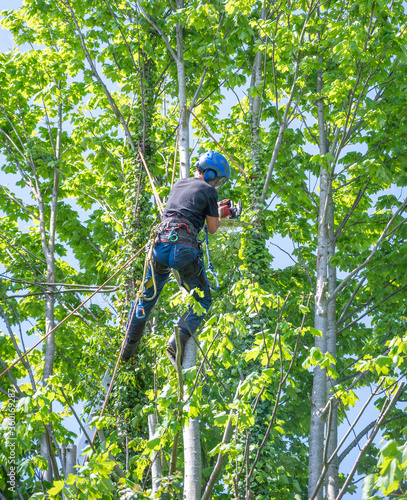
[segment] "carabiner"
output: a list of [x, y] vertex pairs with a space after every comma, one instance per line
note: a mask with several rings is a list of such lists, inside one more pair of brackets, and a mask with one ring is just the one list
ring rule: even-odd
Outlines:
[[136, 308], [136, 316], [138, 319], [142, 319], [145, 318], [146, 315], [145, 312], [143, 305], [140, 304], [138, 300]]
[[177, 242], [178, 240], [178, 235], [176, 234], [174, 234], [174, 229], [172, 229], [170, 234], [169, 237], [169, 241], [173, 242]]

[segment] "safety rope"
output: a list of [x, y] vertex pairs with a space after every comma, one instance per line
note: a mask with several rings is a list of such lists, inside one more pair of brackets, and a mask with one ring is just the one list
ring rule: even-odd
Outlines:
[[224, 148], [214, 137], [208, 130], [205, 126], [197, 117], [191, 109], [189, 109], [189, 111], [195, 118], [198, 122], [199, 124], [219, 147], [225, 154], [241, 172], [245, 175], [246, 179], [248, 179], [248, 175], [227, 152]]
[[209, 283], [211, 289], [215, 291], [219, 289], [220, 285], [217, 274], [211, 261], [210, 256], [209, 246], [208, 233], [208, 229], [206, 224], [205, 223], [204, 229], [205, 237], [204, 235], [208, 266], [208, 270], [212, 275], [214, 278], [216, 282], [216, 286], [215, 287], [213, 286]]
[[43, 337], [33, 346], [29, 349], [19, 358], [15, 361], [5, 370], [0, 374], [0, 378], [23, 359], [31, 352], [41, 343], [45, 340], [63, 324], [83, 306], [87, 302], [96, 294], [103, 288], [115, 277], [124, 269], [146, 248], [147, 244], [146, 244], [134, 255], [129, 259], [110, 277], [96, 290], [78, 306], [60, 322]]
[[[142, 151], [140, 147], [139, 148], [139, 155], [142, 161], [150, 182], [151, 187], [155, 197], [157, 206], [158, 206], [160, 213], [160, 215], [162, 215], [164, 211], [162, 203], [155, 186], [154, 181], [149, 170], [144, 156]], [[174, 277], [177, 282], [178, 285], [181, 289], [181, 282], [178, 271], [174, 270], [172, 270]]]
[[[105, 410], [111, 393], [114, 381], [121, 358], [127, 339], [129, 330], [132, 323], [133, 317], [137, 307], [139, 299], [137, 297], [136, 303], [134, 308], [130, 319], [128, 322], [124, 339], [122, 343], [121, 349], [116, 362], [114, 370], [105, 398], [99, 417], [99, 420], [103, 415]], [[97, 428], [96, 428], [92, 438], [91, 444], [93, 445], [97, 432]], [[86, 455], [85, 462], [86, 462], [88, 457]]]
[[[144, 307], [142, 305], [142, 301], [150, 301], [154, 300], [157, 294], [157, 289], [155, 273], [153, 263], [153, 250], [155, 245], [155, 241], [157, 234], [157, 226], [151, 231], [148, 246], [148, 251], [146, 255], [143, 272], [143, 277], [139, 284], [139, 289], [137, 293], [136, 300], [136, 317], [139, 319], [143, 319], [145, 315]], [[150, 288], [146, 281], [147, 274], [149, 266], [151, 271], [151, 277], [149, 281], [151, 280], [154, 290], [152, 297], [146, 298], [144, 292], [144, 288]]]
[[149, 170], [144, 156], [140, 147], [139, 145], [139, 149], [138, 152], [143, 164], [149, 179], [157, 205], [159, 209], [160, 215], [162, 215], [164, 209], [162, 203], [155, 186], [153, 179]]
[[[115, 378], [121, 358], [127, 339], [130, 327], [135, 313], [138, 319], [142, 319], [145, 315], [144, 308], [139, 307], [141, 300], [153, 300], [156, 296], [157, 292], [157, 288], [154, 270], [154, 266], [152, 264], [152, 255], [157, 231], [157, 227], [154, 227], [151, 232], [149, 242], [143, 248], [149, 247], [145, 260], [143, 272], [143, 277], [140, 283], [140, 287], [136, 297], [136, 301], [130, 318], [127, 325], [125, 336], [123, 340], [120, 352], [117, 359], [113, 373], [105, 398], [99, 417], [102, 418], [108, 402], [114, 383]], [[163, 212], [163, 206], [157, 191], [152, 177], [141, 149], [139, 145], [139, 156], [141, 159], [149, 179], [156, 202], [161, 216]], [[151, 270], [154, 293], [151, 298], [146, 298], [144, 294], [145, 281], [149, 264]], [[93, 445], [97, 432], [96, 428], [92, 438], [92, 445]], [[85, 461], [88, 460], [86, 456]]]
[[[7, 373], [23, 359], [29, 355], [35, 348], [45, 340], [81, 308], [93, 297], [124, 269], [137, 258], [140, 253], [149, 245], [145, 244], [138, 252], [129, 259], [111, 276], [87, 298], [52, 329], [33, 346], [25, 352], [15, 361], [0, 374], [0, 378]], [[139, 302], [142, 297], [145, 300], [152, 300], [156, 297], [157, 290], [153, 266], [150, 265], [154, 289], [154, 294], [152, 298], [146, 299], [143, 292], [138, 292], [135, 306], [127, 326], [126, 332], [119, 355], [117, 359], [112, 377], [99, 418], [103, 416], [108, 400], [110, 396], [114, 381], [131, 324]], [[157, 191], [152, 177], [147, 165], [143, 154], [139, 145], [139, 154], [149, 179], [160, 214], [163, 214], [163, 206]], [[151, 262], [155, 238], [156, 228], [154, 228], [151, 233], [149, 242], [150, 244], [149, 251], [146, 257], [143, 275], [143, 279], [140, 286], [144, 288], [144, 283], [148, 266]], [[211, 288], [216, 291], [219, 287], [219, 282], [210, 258], [209, 252], [208, 235], [207, 227], [205, 225], [205, 236], [209, 270], [216, 280], [217, 286]], [[239, 167], [229, 155], [227, 155], [245, 175], [247, 177], [246, 173]], [[92, 439], [93, 445], [97, 431], [96, 429]], [[218, 145], [224, 150], [224, 148], [211, 136]], [[210, 135], [206, 128], [201, 124], [208, 133]], [[199, 121], [191, 111], [195, 118]]]
[[179, 134], [179, 130], [178, 128], [177, 133], [175, 148], [174, 159], [172, 176], [171, 183], [171, 190], [174, 184], [175, 174], [176, 168], [177, 154], [178, 150]]

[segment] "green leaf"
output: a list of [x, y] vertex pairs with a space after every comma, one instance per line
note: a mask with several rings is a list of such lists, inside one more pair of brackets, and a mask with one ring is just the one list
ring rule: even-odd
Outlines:
[[61, 491], [64, 486], [64, 481], [62, 480], [58, 481], [54, 481], [53, 486], [53, 487], [48, 490], [49, 495], [55, 496], [56, 495]]
[[147, 442], [147, 448], [151, 450], [158, 449], [161, 442], [161, 437], [157, 437], [153, 438]]
[[371, 474], [366, 476], [364, 480], [362, 492], [362, 496], [363, 500], [367, 500], [371, 497], [373, 490], [375, 482], [375, 474]]
[[225, 425], [229, 419], [229, 416], [225, 411], [214, 416], [214, 421], [216, 425], [221, 426]]

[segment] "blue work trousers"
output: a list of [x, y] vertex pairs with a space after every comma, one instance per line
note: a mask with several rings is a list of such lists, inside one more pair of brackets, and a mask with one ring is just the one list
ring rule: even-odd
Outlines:
[[[202, 253], [199, 249], [180, 243], [160, 242], [153, 248], [153, 256], [156, 261], [163, 265], [176, 270], [180, 270], [198, 258], [203, 259]], [[144, 308], [145, 318], [137, 318], [133, 310], [135, 306], [135, 301], [132, 302], [129, 313], [127, 325], [131, 322], [129, 330], [128, 339], [132, 341], [138, 340], [139, 333], [141, 324], [147, 320], [159, 298], [161, 292], [164, 286], [169, 279], [170, 275], [170, 270], [164, 274], [159, 274], [155, 271], [155, 276], [157, 288], [157, 293], [153, 300], [142, 300], [139, 305]], [[195, 333], [205, 316], [196, 313], [190, 305], [188, 310], [180, 319], [178, 323], [180, 329], [187, 333]], [[206, 286], [201, 286], [198, 281], [198, 277], [182, 281], [191, 289], [200, 288], [205, 293], [201, 298], [195, 291], [193, 295], [196, 300], [207, 312], [211, 304], [211, 299], [210, 288], [206, 278], [205, 270], [203, 266], [203, 272], [205, 276]], [[154, 294], [154, 285], [143, 291], [146, 298], [151, 298]], [[146, 277], [147, 282], [152, 276], [150, 265]]]

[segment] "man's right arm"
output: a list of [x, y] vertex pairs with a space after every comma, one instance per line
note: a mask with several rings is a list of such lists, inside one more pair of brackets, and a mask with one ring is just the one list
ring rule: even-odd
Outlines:
[[209, 233], [211, 234], [215, 234], [217, 230], [220, 226], [221, 222], [219, 217], [214, 217], [206, 215], [206, 223], [208, 230]]
[[221, 225], [221, 219], [232, 215], [229, 209], [231, 202], [228, 198], [216, 204], [218, 205], [218, 217], [214, 217], [207, 215], [206, 220], [207, 227], [210, 234], [214, 234]]

